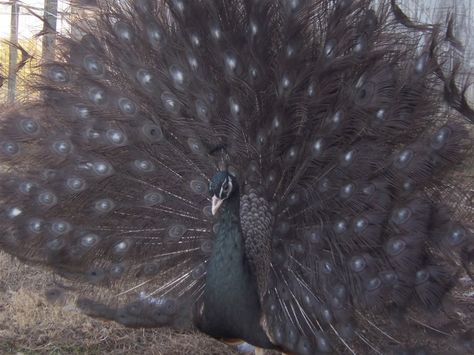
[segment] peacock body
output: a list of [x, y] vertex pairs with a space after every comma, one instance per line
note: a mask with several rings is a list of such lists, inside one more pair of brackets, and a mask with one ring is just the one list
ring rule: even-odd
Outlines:
[[43, 64], [43, 75], [30, 80], [42, 93], [41, 100], [12, 108], [2, 114], [0, 129], [2, 225], [1, 248], [25, 261], [47, 266], [81, 286], [78, 306], [88, 315], [116, 321], [130, 327], [156, 327], [195, 328], [219, 339], [242, 339], [254, 345], [298, 354], [339, 353], [382, 354], [473, 353], [474, 343], [469, 336], [468, 307], [456, 297], [459, 283], [473, 256], [473, 206], [467, 195], [472, 181], [462, 174], [474, 146], [468, 120], [474, 119], [464, 94], [468, 85], [462, 70], [462, 47], [454, 36], [452, 18], [444, 25], [423, 25], [410, 20], [395, 3], [354, 0], [279, 1], [261, 0], [209, 1], [103, 1], [94, 19], [82, 23], [83, 38], [62, 38], [58, 60]]

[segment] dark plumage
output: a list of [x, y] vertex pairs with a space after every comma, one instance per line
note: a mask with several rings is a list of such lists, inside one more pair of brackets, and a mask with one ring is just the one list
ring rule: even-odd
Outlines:
[[468, 166], [473, 144], [471, 125], [474, 115], [465, 96], [468, 73], [463, 72], [462, 44], [455, 37], [453, 16], [445, 24], [425, 25], [410, 19], [393, 1], [374, 4], [370, 0], [310, 1], [237, 0], [227, 1], [102, 1], [96, 17], [84, 24], [82, 39], [61, 38], [61, 53], [56, 62], [43, 64], [45, 75], [30, 80], [42, 93], [42, 100], [9, 109], [0, 120], [1, 202], [1, 248], [25, 261], [45, 265], [80, 285], [78, 307], [91, 316], [111, 319], [131, 327], [196, 328], [219, 339], [243, 339], [255, 345], [300, 354], [333, 353], [387, 354], [472, 353], [474, 346], [468, 321], [470, 303], [460, 301], [460, 279], [467, 274], [474, 254], [473, 207], [467, 196], [472, 183], [460, 172]]
[[220, 196], [223, 200], [215, 234], [214, 244], [207, 268], [206, 283], [203, 294], [202, 301], [198, 303], [196, 320], [198, 328], [204, 332], [217, 338], [244, 339], [257, 346], [268, 348], [273, 346], [260, 324], [261, 310], [257, 289], [256, 279], [245, 256], [245, 251], [240, 223], [240, 193], [237, 181], [229, 174], [220, 172], [215, 175], [211, 182], [210, 191], [213, 196], [213, 207], [222, 202], [214, 202], [215, 196]]

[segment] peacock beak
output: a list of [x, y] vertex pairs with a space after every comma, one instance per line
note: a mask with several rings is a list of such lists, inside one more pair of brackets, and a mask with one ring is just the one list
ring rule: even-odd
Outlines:
[[211, 209], [212, 215], [215, 215], [223, 202], [223, 199], [221, 199], [215, 196], [212, 196], [212, 205]]

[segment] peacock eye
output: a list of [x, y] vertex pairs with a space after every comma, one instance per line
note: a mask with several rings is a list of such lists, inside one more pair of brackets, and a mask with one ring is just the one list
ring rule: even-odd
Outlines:
[[223, 184], [222, 188], [224, 192], [227, 192], [229, 187], [229, 185], [227, 182]]

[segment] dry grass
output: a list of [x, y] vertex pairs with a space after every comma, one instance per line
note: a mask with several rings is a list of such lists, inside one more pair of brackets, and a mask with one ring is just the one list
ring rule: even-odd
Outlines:
[[28, 354], [168, 354], [236, 354], [233, 349], [206, 336], [190, 333], [180, 333], [167, 329], [128, 329], [112, 322], [104, 322], [87, 317], [78, 312], [71, 297], [62, 299], [59, 305], [50, 305], [43, 296], [46, 286], [51, 285], [53, 278], [49, 273], [24, 265], [0, 252], [0, 354], [13, 354], [20, 352]]

